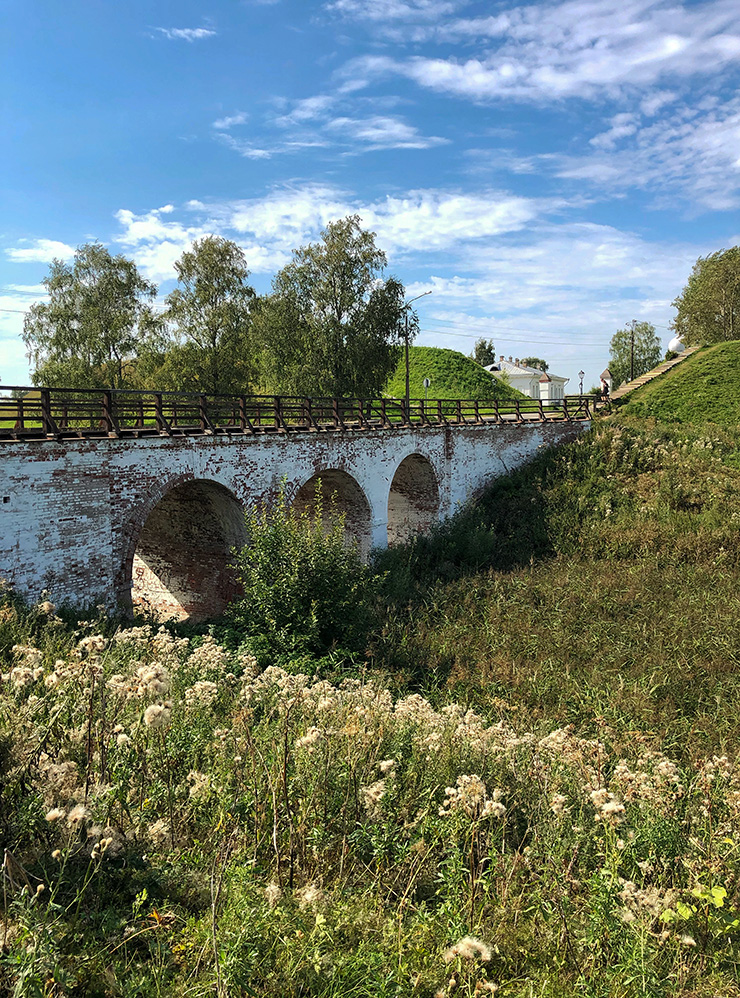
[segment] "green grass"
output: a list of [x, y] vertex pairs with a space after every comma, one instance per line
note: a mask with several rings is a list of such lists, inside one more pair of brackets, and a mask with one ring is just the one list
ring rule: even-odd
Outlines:
[[740, 725], [731, 706], [740, 689], [740, 645], [733, 622], [740, 612], [740, 546], [736, 543], [740, 516], [740, 431], [684, 425], [666, 426], [619, 417], [603, 420], [586, 438], [547, 453], [512, 476], [498, 480], [478, 502], [409, 547], [380, 554], [379, 564], [388, 574], [394, 607], [378, 647], [377, 658], [412, 682], [453, 687], [458, 698], [469, 694], [475, 702], [495, 703], [544, 723], [592, 726], [597, 716], [606, 717], [621, 739], [636, 730], [681, 752], [731, 749], [740, 739]]
[[[0, 596], [0, 839], [12, 859], [0, 932], [0, 994], [137, 998], [226, 995], [272, 998], [479, 998], [495, 989], [500, 998], [739, 998], [740, 924], [740, 713], [740, 544], [740, 427], [703, 422], [692, 359], [673, 374], [673, 406], [683, 421], [636, 418], [626, 406], [574, 443], [542, 454], [425, 538], [377, 556], [386, 601], [366, 658], [276, 657], [267, 637], [251, 639], [223, 625], [185, 641], [168, 631], [132, 631], [106, 643], [114, 628]], [[466, 959], [444, 951], [468, 933], [490, 946], [490, 960]], [[740, 395], [740, 364], [723, 369], [726, 397]], [[146, 716], [162, 700], [172, 715], [160, 725]], [[485, 785], [477, 796], [461, 792], [477, 778]], [[111, 838], [106, 854], [96, 857], [95, 841]], [[86, 817], [73, 819], [72, 805], [85, 803]]]
[[641, 417], [650, 417], [669, 422], [694, 423], [710, 422], [729, 427], [740, 425], [740, 341], [732, 341], [703, 349], [653, 382], [645, 386], [630, 396], [623, 409], [626, 414]]
[[[429, 399], [500, 400], [511, 400], [526, 398], [519, 391], [498, 381], [473, 360], [454, 350], [430, 347], [411, 347], [409, 364], [410, 372], [410, 397], [415, 398], [425, 398], [424, 378], [429, 378], [431, 383], [428, 392]], [[385, 394], [399, 399], [405, 397], [405, 360], [403, 355], [394, 373], [386, 384]]]

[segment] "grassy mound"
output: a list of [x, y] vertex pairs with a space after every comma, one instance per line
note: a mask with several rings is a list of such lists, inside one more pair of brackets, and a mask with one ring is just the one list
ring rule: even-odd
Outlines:
[[687, 423], [710, 422], [726, 426], [736, 426], [740, 421], [740, 341], [731, 341], [702, 350], [637, 392], [630, 399], [623, 411], [630, 415], [655, 418], [664, 421]]
[[[454, 350], [431, 347], [410, 347], [410, 394], [412, 398], [425, 398], [424, 378], [429, 378], [431, 383], [428, 393], [429, 398], [442, 399], [487, 400], [512, 400], [525, 397], [517, 390], [498, 381], [473, 360]], [[405, 359], [402, 353], [398, 366], [386, 385], [385, 392], [389, 397], [400, 398], [405, 397]]]

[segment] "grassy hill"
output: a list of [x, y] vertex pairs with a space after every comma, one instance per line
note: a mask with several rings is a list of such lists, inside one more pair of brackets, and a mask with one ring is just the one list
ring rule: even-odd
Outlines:
[[[419, 346], [410, 348], [410, 394], [412, 398], [425, 398], [424, 378], [429, 378], [431, 383], [428, 393], [429, 398], [444, 399], [488, 400], [492, 399], [511, 400], [524, 397], [519, 391], [498, 381], [473, 360], [456, 351], [449, 349]], [[394, 398], [405, 397], [405, 359], [402, 355], [396, 370], [386, 384], [385, 393]]]
[[630, 396], [622, 411], [626, 414], [638, 417], [650, 417], [669, 422], [691, 423], [710, 422], [725, 426], [737, 426], [740, 422], [740, 341], [732, 341], [704, 349]]

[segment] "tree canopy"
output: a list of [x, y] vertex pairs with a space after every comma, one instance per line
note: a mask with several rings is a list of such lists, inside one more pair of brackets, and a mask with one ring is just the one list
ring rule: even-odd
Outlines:
[[[634, 354], [633, 377], [637, 378], [653, 368], [661, 361], [662, 355], [661, 341], [656, 334], [655, 326], [644, 321], [634, 323]], [[621, 384], [630, 380], [632, 351], [632, 330], [626, 327], [617, 331], [611, 339], [609, 369], [611, 373], [613, 387], [616, 388]]]
[[164, 315], [156, 319], [151, 306], [158, 289], [140, 275], [134, 262], [95, 243], [80, 247], [71, 265], [55, 259], [45, 281], [50, 301], [32, 306], [24, 324], [24, 341], [34, 368], [33, 383], [61, 387], [154, 388], [213, 393], [245, 393], [258, 389], [283, 394], [368, 397], [378, 395], [397, 362], [404, 338], [412, 339], [418, 327], [416, 314], [406, 305], [404, 287], [397, 278], [385, 275], [386, 257], [376, 244], [375, 234], [362, 229], [358, 215], [327, 224], [318, 241], [294, 251], [292, 261], [275, 276], [271, 293], [259, 299], [250, 284], [246, 258], [237, 243], [212, 234], [195, 242], [176, 262], [177, 286], [167, 297]]
[[404, 287], [395, 277], [382, 278], [387, 262], [385, 254], [376, 245], [374, 233], [362, 229], [359, 216], [354, 215], [328, 224], [321, 234], [321, 240], [293, 251], [293, 259], [273, 279], [273, 292], [261, 302], [255, 316], [255, 333], [260, 342], [262, 376], [267, 390], [284, 393], [331, 396], [377, 396], [396, 363], [405, 327]]
[[495, 349], [493, 340], [482, 337], [475, 341], [474, 347], [470, 357], [482, 366], [488, 366], [494, 364], [496, 360]]
[[542, 370], [543, 372], [547, 372], [549, 369], [548, 363], [541, 358], [535, 356], [531, 356], [522, 359], [521, 363], [526, 366]]
[[255, 361], [250, 341], [251, 312], [255, 298], [255, 291], [247, 282], [249, 272], [244, 254], [237, 243], [214, 235], [195, 241], [191, 250], [185, 252], [175, 266], [178, 277], [178, 287], [167, 296], [167, 318], [180, 342], [165, 355], [161, 376], [178, 388], [216, 393], [246, 392], [253, 381]]
[[740, 245], [727, 250], [721, 250], [697, 260], [682, 293], [671, 303], [678, 310], [672, 326], [685, 344], [716, 343], [740, 338]]
[[154, 337], [158, 327], [150, 306], [156, 294], [156, 287], [141, 276], [133, 262], [120, 255], [114, 257], [101, 243], [89, 243], [78, 248], [71, 265], [57, 259], [52, 262], [49, 274], [43, 281], [50, 301], [32, 305], [24, 321], [23, 338], [33, 370], [32, 378], [35, 384], [65, 387], [130, 387], [134, 377], [134, 361], [148, 341]]

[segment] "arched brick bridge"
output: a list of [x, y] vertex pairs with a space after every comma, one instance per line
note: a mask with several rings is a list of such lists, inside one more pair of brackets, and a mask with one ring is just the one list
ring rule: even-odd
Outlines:
[[285, 480], [289, 500], [302, 507], [312, 506], [318, 479], [325, 497], [335, 494], [348, 528], [364, 552], [403, 540], [447, 516], [488, 482], [528, 461], [539, 449], [570, 440], [589, 426], [593, 408], [585, 399], [566, 400], [565, 407], [545, 409], [537, 402], [508, 406], [458, 401], [404, 403], [390, 400], [333, 400], [188, 396], [163, 393], [65, 392], [46, 389], [6, 389], [0, 399], [0, 576], [33, 601], [46, 589], [54, 601], [83, 605], [102, 602], [109, 607], [149, 606], [161, 614], [202, 618], [218, 614], [236, 589], [228, 568], [231, 549], [244, 540], [243, 507], [260, 500], [271, 501]]

